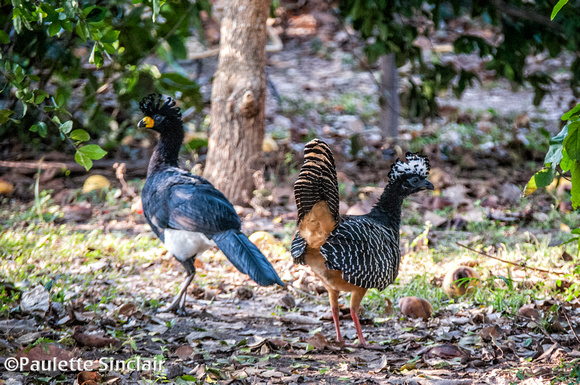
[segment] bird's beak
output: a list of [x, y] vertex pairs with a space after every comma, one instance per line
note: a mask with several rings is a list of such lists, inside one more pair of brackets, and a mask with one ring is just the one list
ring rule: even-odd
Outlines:
[[434, 185], [430, 182], [424, 179], [422, 189], [430, 190], [434, 190]]
[[154, 127], [154, 121], [151, 117], [147, 116], [146, 116], [138, 123], [138, 127], [141, 128], [148, 128], [150, 129]]

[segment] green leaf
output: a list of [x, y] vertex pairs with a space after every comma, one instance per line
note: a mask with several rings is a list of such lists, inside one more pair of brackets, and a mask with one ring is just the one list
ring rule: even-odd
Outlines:
[[172, 35], [167, 39], [167, 43], [168, 43], [175, 58], [175, 59], [182, 60], [187, 58], [187, 49], [184, 43], [184, 38], [180, 36], [176, 35]]
[[13, 110], [7, 109], [3, 109], [1, 110], [0, 111], [0, 124], [2, 124], [8, 121], [9, 120], [9, 116], [13, 114], [14, 112]]
[[579, 133], [580, 125], [580, 121], [575, 121], [568, 124], [568, 133], [566, 137], [563, 142], [563, 146], [567, 153], [570, 159], [576, 161], [580, 160], [580, 131]]
[[156, 20], [157, 15], [159, 14], [160, 4], [160, 0], [152, 0], [152, 4], [153, 12], [152, 19], [154, 23]]
[[81, 129], [76, 129], [70, 133], [70, 138], [74, 140], [82, 141], [86, 141], [90, 140], [90, 136], [85, 130]]
[[569, 120], [573, 115], [577, 114], [580, 110], [580, 103], [579, 103], [572, 109], [568, 111], [563, 115], [562, 115], [561, 119], [565, 121], [565, 120]]
[[551, 20], [553, 20], [561, 9], [562, 9], [562, 7], [568, 3], [568, 0], [559, 0], [557, 4], [554, 7], [551, 14]]
[[573, 208], [576, 209], [580, 206], [580, 161], [574, 161], [570, 170], [571, 172], [571, 183], [572, 187], [571, 192], [571, 200]]
[[93, 163], [91, 159], [79, 150], [83, 149], [81, 147], [75, 154], [75, 161], [86, 169], [87, 171], [92, 167]]
[[46, 138], [47, 134], [47, 124], [43, 122], [40, 122], [36, 124], [32, 126], [31, 126], [29, 130], [33, 132], [38, 132], [38, 133], [42, 138]]
[[105, 18], [106, 14], [106, 9], [101, 7], [94, 6], [90, 6], [82, 10], [85, 15], [86, 19], [87, 22], [92, 23], [96, 23], [100, 22]]
[[35, 104], [39, 104], [43, 102], [49, 95], [48, 93], [42, 90], [35, 90], [35, 97], [34, 102]]
[[14, 67], [13, 72], [14, 77], [15, 75], [15, 81], [18, 85], [19, 84], [23, 81], [24, 77], [24, 74], [21, 66], [16, 64]]
[[114, 43], [118, 41], [118, 37], [120, 33], [120, 31], [112, 30], [110, 30], [100, 39], [101, 43], [106, 43], [110, 44]]
[[82, 147], [77, 150], [77, 152], [80, 152], [91, 159], [96, 160], [100, 159], [105, 155], [108, 153], [99, 146], [94, 144], [90, 144], [92, 145], [87, 145]]
[[534, 192], [539, 188], [547, 187], [553, 180], [555, 176], [555, 166], [553, 167], [545, 168], [535, 173], [526, 185], [524, 189], [523, 196], [528, 196]]
[[61, 29], [61, 27], [60, 22], [56, 21], [54, 21], [49, 25], [48, 32], [50, 37], [52, 37], [56, 35]]
[[0, 43], [3, 44], [9, 44], [10, 42], [9, 36], [5, 31], [1, 30], [0, 31]]
[[163, 87], [169, 90], [181, 91], [188, 90], [195, 90], [199, 89], [199, 85], [195, 81], [177, 73], [173, 72], [171, 73], [165, 73], [161, 76], [160, 81]]
[[563, 142], [568, 132], [568, 125], [566, 125], [557, 135], [549, 140], [550, 147], [546, 155], [544, 160], [546, 167], [550, 167], [552, 165], [556, 165], [560, 163], [562, 159], [563, 155], [562, 153], [563, 149]]
[[75, 29], [76, 32], [83, 41], [87, 41], [89, 34], [89, 30], [87, 25], [83, 22], [79, 21], [76, 26]]
[[60, 133], [61, 132], [66, 135], [70, 133], [73, 127], [73, 122], [70, 120], [63, 123], [59, 126]]

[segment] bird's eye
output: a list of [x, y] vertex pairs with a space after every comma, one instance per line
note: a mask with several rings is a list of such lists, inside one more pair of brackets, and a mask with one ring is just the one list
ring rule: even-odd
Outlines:
[[411, 180], [412, 183], [414, 184], [418, 182], [419, 182], [419, 178], [417, 177], [413, 177]]

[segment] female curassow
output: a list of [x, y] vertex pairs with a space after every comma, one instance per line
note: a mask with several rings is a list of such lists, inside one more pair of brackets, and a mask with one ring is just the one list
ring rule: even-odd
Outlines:
[[175, 101], [168, 97], [164, 103], [161, 96], [150, 95], [141, 101], [140, 108], [145, 115], [137, 126], [152, 129], [160, 133], [160, 139], [150, 161], [147, 173], [147, 178], [141, 195], [144, 215], [152, 229], [163, 242], [168, 250], [186, 269], [187, 277], [178, 294], [166, 310], [184, 313], [186, 291], [195, 274], [194, 261], [197, 255], [216, 245], [239, 271], [248, 275], [258, 284], [264, 286], [275, 284], [284, 285], [270, 263], [260, 251], [241, 231], [241, 222], [233, 206], [222, 193], [206, 180], [178, 168], [178, 156], [180, 147], [184, 138], [184, 131], [179, 108], [175, 107]]
[[297, 231], [293, 240], [291, 251], [295, 263], [307, 264], [320, 279], [328, 291], [338, 341], [342, 341], [339, 325], [338, 295], [340, 291], [351, 292], [351, 312], [360, 344], [366, 346], [358, 317], [361, 301], [369, 288], [384, 289], [395, 280], [398, 273], [400, 259], [399, 238], [399, 229], [403, 199], [407, 196], [425, 189], [433, 189], [433, 185], [426, 180], [430, 167], [428, 158], [407, 152], [407, 163], [397, 161], [392, 167], [389, 174], [389, 182], [377, 203], [368, 214], [357, 216], [339, 215], [339, 192], [334, 160], [331, 150], [325, 142], [315, 139], [307, 144], [304, 151], [304, 162], [294, 189], [298, 212]]

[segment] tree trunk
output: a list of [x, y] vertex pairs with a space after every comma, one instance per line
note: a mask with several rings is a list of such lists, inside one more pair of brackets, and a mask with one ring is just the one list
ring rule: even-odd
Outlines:
[[262, 151], [265, 123], [266, 75], [265, 71], [266, 57], [265, 47], [267, 39], [266, 24], [270, 4], [270, 0], [228, 0], [221, 22], [219, 64], [213, 80], [211, 103], [211, 122], [207, 161], [204, 175], [235, 204], [245, 204], [251, 199], [254, 188], [253, 173], [261, 167]]
[[381, 82], [380, 96], [379, 103], [381, 108], [380, 113], [380, 121], [382, 136], [394, 138], [398, 137], [398, 120], [400, 112], [398, 90], [398, 71], [395, 62], [395, 54], [384, 55], [380, 58]]

